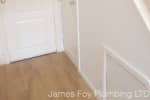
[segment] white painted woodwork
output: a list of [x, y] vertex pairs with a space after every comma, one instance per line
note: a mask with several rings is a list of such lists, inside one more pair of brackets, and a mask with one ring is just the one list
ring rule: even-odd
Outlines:
[[3, 4], [4, 6], [4, 24], [5, 30], [7, 37], [9, 54], [10, 60], [11, 62], [25, 59], [26, 58], [34, 57], [37, 56], [49, 53], [56, 52], [56, 43], [55, 36], [54, 17], [54, 1], [52, 0], [7, 0], [5, 4]]

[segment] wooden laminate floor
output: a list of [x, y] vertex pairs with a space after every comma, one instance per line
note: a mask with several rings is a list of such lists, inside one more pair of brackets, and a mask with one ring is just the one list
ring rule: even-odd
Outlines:
[[[92, 93], [90, 89], [83, 79], [81, 77], [75, 67], [64, 53], [60, 53], [56, 54], [52, 54], [26, 60], [18, 62], [3, 66], [0, 67], [0, 100], [97, 100], [92, 96], [87, 96], [84, 94], [92, 95]], [[53, 93], [53, 98], [52, 96]]]

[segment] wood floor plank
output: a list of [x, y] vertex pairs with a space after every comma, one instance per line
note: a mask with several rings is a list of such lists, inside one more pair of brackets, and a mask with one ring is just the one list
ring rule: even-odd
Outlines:
[[60, 53], [56, 54], [51, 54], [26, 60], [18, 62], [3, 66], [0, 67], [0, 100], [96, 100], [94, 96], [90, 97], [91, 98], [77, 97], [64, 97], [62, 96], [58, 98], [59, 97], [50, 97], [51, 92], [70, 92], [72, 91], [76, 93], [80, 90], [85, 91], [93, 95], [92, 91], [82, 78], [78, 72], [76, 67], [74, 65], [64, 53]]

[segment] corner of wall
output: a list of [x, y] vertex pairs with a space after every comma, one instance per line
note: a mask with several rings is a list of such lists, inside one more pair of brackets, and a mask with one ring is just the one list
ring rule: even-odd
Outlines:
[[78, 62], [77, 59], [71, 54], [72, 53], [67, 50], [64, 50], [64, 51], [68, 57], [69, 57], [73, 64], [77, 67], [80, 67], [78, 66]]

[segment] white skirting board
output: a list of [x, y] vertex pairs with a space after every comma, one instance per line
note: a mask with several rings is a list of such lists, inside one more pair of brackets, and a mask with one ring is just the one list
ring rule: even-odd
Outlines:
[[[79, 71], [79, 72], [82, 77], [89, 86], [94, 93], [97, 91], [97, 90], [92, 83], [92, 82], [89, 81], [89, 80], [84, 73], [80, 70]], [[103, 98], [98, 95], [96, 95], [97, 100], [103, 100], [101, 99]]]
[[[112, 58], [116, 60], [125, 67], [123, 69], [130, 73], [134, 77], [142, 84], [144, 84], [144, 86], [148, 89], [150, 89], [150, 81], [149, 77], [148, 77], [138, 69], [130, 64], [123, 58], [117, 53], [113, 50], [107, 46], [105, 45], [103, 45], [104, 53], [104, 66], [102, 67], [106, 67], [103, 71], [106, 71], [105, 73], [102, 74], [105, 74], [101, 76], [103, 76], [103, 87], [102, 92], [106, 94], [107, 90], [106, 83], [107, 85], [106, 73], [107, 71], [107, 64], [106, 65], [107, 61], [106, 63], [107, 59], [107, 55], [111, 56]], [[94, 93], [96, 90], [96, 89], [92, 83], [93, 82], [90, 82], [87, 76], [80, 70], [79, 71], [81, 75], [93, 91]], [[97, 99], [100, 100], [105, 100], [108, 98], [104, 97], [106, 96], [102, 97], [99, 95], [97, 95]]]
[[144, 87], [148, 87], [146, 88], [150, 89], [150, 78], [147, 76], [142, 72], [138, 69], [129, 63], [116, 52], [107, 46], [105, 44], [104, 48], [106, 55], [108, 55], [115, 59], [116, 60], [121, 64], [124, 65], [124, 69], [126, 70], [132, 75], [136, 78], [142, 83], [146, 86]]

